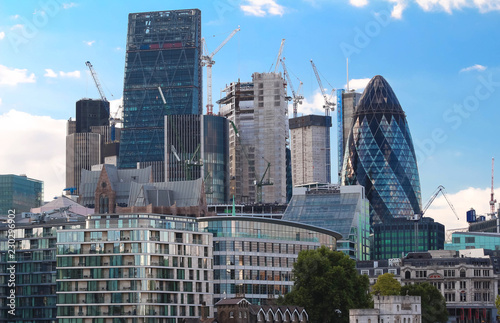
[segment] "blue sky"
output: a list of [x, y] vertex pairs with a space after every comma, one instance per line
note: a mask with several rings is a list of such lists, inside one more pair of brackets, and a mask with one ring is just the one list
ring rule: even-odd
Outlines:
[[[462, 220], [449, 223], [446, 228], [465, 227], [464, 211], [473, 206], [480, 213], [488, 211], [492, 156], [500, 166], [500, 153], [497, 146], [500, 99], [500, 0], [379, 0], [309, 0], [295, 1], [273, 0], [164, 1], [69, 1], [59, 0], [24, 1], [0, 1], [0, 130], [2, 135], [0, 173], [25, 173], [30, 177], [44, 180], [47, 200], [60, 193], [64, 185], [65, 120], [74, 117], [75, 102], [83, 97], [98, 98], [98, 93], [85, 65], [87, 60], [93, 63], [108, 99], [117, 101], [122, 97], [124, 64], [128, 13], [189, 8], [199, 8], [202, 12], [202, 30], [209, 51], [213, 51], [238, 25], [242, 28], [214, 57], [216, 63], [213, 68], [213, 96], [216, 101], [225, 84], [239, 79], [249, 81], [253, 72], [268, 72], [275, 61], [281, 40], [286, 39], [283, 52], [288, 70], [303, 81], [304, 103], [298, 113], [321, 113], [322, 100], [309, 60], [313, 59], [324, 78], [323, 82], [326, 87], [344, 88], [346, 83], [346, 60], [348, 56], [351, 87], [361, 91], [369, 79], [378, 74], [384, 76], [391, 85], [406, 113], [417, 151], [422, 190], [422, 199], [424, 205], [438, 185], [444, 185]], [[455, 218], [440, 197], [427, 214], [444, 223]], [[336, 151], [335, 127], [332, 132], [332, 150]]]

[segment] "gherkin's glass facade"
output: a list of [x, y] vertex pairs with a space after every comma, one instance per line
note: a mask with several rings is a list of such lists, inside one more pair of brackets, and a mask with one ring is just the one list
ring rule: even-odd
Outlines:
[[139, 13], [133, 13], [129, 15], [124, 88], [124, 117], [123, 128], [120, 143], [120, 156], [119, 163], [121, 168], [136, 168], [137, 162], [164, 161], [164, 116], [176, 114], [202, 114], [201, 76], [201, 12], [197, 9]]
[[415, 152], [405, 114], [396, 96], [387, 81], [381, 76], [377, 74], [368, 84], [354, 112], [352, 128], [350, 133], [345, 152], [342, 173], [342, 184], [347, 185], [361, 184], [365, 187], [367, 197], [370, 202], [370, 219], [372, 223], [388, 222], [395, 218], [405, 218], [421, 212], [421, 190]]

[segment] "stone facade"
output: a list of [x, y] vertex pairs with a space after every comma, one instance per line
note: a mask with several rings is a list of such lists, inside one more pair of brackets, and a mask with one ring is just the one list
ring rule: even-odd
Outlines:
[[374, 309], [353, 309], [349, 311], [349, 319], [350, 323], [401, 323], [421, 323], [421, 296], [374, 296]]

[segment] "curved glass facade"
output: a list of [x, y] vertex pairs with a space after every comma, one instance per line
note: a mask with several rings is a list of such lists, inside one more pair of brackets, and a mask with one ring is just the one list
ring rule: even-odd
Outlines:
[[322, 245], [324, 245], [336, 251], [336, 241], [340, 238], [340, 234], [325, 229], [287, 221], [254, 217], [232, 216], [224, 217], [220, 216], [208, 218], [197, 218], [200, 231], [213, 233], [214, 267], [214, 303], [224, 298], [243, 296], [253, 304], [265, 304], [266, 300], [278, 297], [291, 291], [293, 285], [292, 268], [301, 250], [315, 249]]
[[347, 185], [359, 184], [365, 187], [367, 197], [370, 202], [370, 217], [371, 223], [376, 223], [389, 221], [394, 218], [405, 218], [421, 212], [421, 193], [418, 170], [414, 148], [405, 114], [396, 96], [387, 81], [382, 76], [376, 75], [368, 84], [353, 115], [353, 123], [345, 151], [342, 174], [342, 184]]

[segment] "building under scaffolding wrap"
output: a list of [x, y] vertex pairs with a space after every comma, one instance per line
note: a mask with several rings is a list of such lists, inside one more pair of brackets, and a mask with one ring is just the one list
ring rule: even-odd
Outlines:
[[277, 73], [253, 73], [251, 82], [241, 82], [231, 83], [224, 91], [226, 96], [219, 100], [221, 114], [230, 120], [231, 124], [229, 131], [229, 170], [231, 179], [230, 186], [230, 196], [234, 195], [236, 203], [286, 203], [286, 144], [288, 137], [288, 127], [287, 104], [285, 100], [286, 91], [282, 76]]
[[201, 72], [200, 58], [201, 54], [201, 12], [197, 9], [179, 10], [129, 14], [124, 89], [124, 116], [123, 129], [120, 145], [120, 160], [119, 164], [121, 168], [136, 168], [138, 163], [153, 162], [164, 163], [164, 115], [184, 115], [191, 114], [198, 115], [202, 113]]

